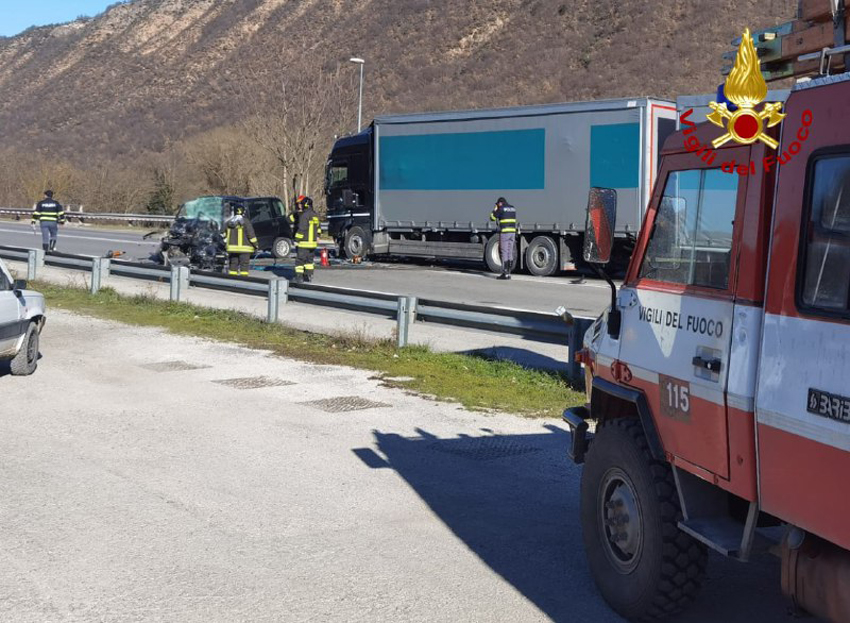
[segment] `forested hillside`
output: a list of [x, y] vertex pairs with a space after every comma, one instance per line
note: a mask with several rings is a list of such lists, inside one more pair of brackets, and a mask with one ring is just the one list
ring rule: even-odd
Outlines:
[[[792, 19], [797, 0], [234, 0], [135, 0], [114, 5], [97, 17], [31, 30], [12, 38], [0, 38], [0, 151], [0, 204], [30, 203], [49, 182], [70, 201], [110, 210], [165, 209], [186, 196], [203, 192], [281, 193], [294, 173], [309, 169], [308, 190], [317, 192], [321, 165], [334, 135], [356, 129], [357, 68], [346, 60], [354, 54], [366, 58], [365, 116], [405, 111], [486, 107], [642, 95], [665, 97], [713, 91], [720, 80], [721, 55], [744, 27], [757, 28]], [[293, 143], [310, 144], [311, 156], [297, 149]]]

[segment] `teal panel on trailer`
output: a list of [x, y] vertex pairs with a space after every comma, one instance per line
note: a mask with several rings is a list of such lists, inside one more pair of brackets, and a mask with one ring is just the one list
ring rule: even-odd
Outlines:
[[380, 159], [379, 185], [381, 190], [430, 191], [471, 190], [489, 190], [500, 191], [504, 189], [545, 190], [546, 130], [540, 129], [454, 133], [441, 133], [379, 137]]
[[623, 123], [621, 124], [597, 125], [591, 126], [590, 164], [590, 187], [621, 189], [638, 188], [640, 181], [640, 123]]

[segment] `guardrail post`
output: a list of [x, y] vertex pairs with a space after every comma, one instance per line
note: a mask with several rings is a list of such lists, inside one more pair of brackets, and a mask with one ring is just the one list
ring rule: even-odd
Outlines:
[[398, 297], [397, 318], [397, 348], [405, 348], [409, 342], [409, 334], [410, 326], [415, 320], [417, 301], [416, 297], [404, 296]]
[[170, 287], [170, 300], [177, 302], [181, 301], [185, 293], [189, 289], [190, 273], [189, 268], [184, 266], [172, 266], [171, 270]]
[[28, 251], [27, 272], [27, 279], [32, 280], [36, 279], [37, 273], [37, 269], [44, 266], [44, 251], [41, 249], [32, 249]]
[[97, 294], [101, 288], [104, 269], [104, 263], [102, 258], [96, 257], [92, 259], [92, 268], [90, 288], [90, 294]]
[[267, 319], [269, 323], [276, 323], [279, 318], [279, 313], [280, 307], [288, 302], [288, 280], [279, 278], [274, 278], [269, 280], [268, 306], [268, 315]]

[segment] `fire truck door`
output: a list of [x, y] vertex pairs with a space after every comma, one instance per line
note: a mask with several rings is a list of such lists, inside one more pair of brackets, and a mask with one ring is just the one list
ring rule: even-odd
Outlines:
[[[729, 462], [726, 402], [734, 303], [732, 277], [735, 270], [735, 232], [736, 212], [742, 209], [748, 178], [723, 172], [718, 168], [692, 168], [696, 160], [689, 154], [667, 158], [660, 177], [665, 180], [662, 193], [654, 195], [646, 227], [651, 227], [649, 240], [637, 250], [644, 252], [639, 267], [634, 264], [618, 300], [623, 316], [620, 356], [633, 375], [632, 383], [645, 391], [665, 451], [724, 478], [728, 478]], [[747, 160], [747, 148], [733, 150], [742, 162]]]
[[[850, 548], [850, 498], [846, 479], [850, 473], [850, 274], [850, 146], [850, 128], [823, 124], [815, 138], [823, 145], [833, 141], [840, 144], [813, 152], [807, 161], [804, 154], [780, 174], [769, 274], [756, 403], [757, 407], [760, 491], [762, 509], [845, 548]], [[816, 100], [823, 108], [843, 106], [845, 111], [849, 100], [835, 96]], [[817, 120], [830, 118], [826, 110], [814, 109]], [[783, 131], [797, 132], [793, 125]]]

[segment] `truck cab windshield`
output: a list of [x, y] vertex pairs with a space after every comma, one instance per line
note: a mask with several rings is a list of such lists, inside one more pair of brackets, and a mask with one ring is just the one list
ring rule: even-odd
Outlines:
[[658, 209], [653, 230], [641, 270], [640, 277], [681, 284], [726, 289], [728, 283], [738, 182], [738, 176], [723, 173], [719, 168], [670, 172]]

